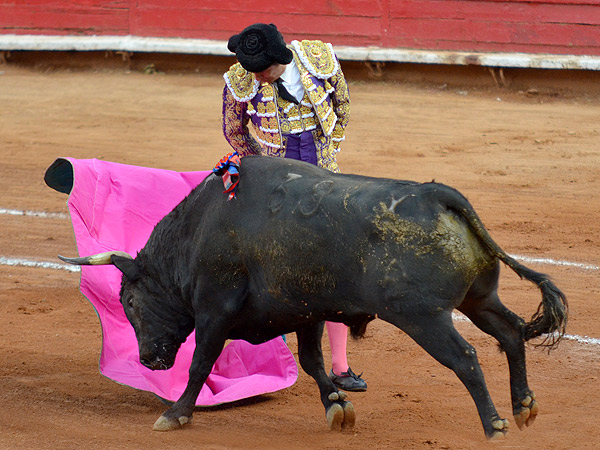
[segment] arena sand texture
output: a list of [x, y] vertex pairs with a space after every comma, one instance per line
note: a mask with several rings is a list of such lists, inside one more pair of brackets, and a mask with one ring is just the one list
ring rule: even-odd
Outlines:
[[[512, 422], [507, 438], [494, 444], [486, 442], [472, 399], [454, 374], [440, 365], [400, 331], [380, 320], [371, 324], [364, 340], [348, 342], [351, 366], [369, 381], [368, 392], [350, 394], [358, 415], [354, 431], [340, 434], [328, 432], [316, 385], [303, 371], [293, 388], [228, 406], [196, 410], [193, 425], [172, 433], [152, 432], [152, 424], [166, 407], [154, 396], [110, 381], [97, 371], [102, 332], [94, 310], [78, 290], [79, 274], [60, 270], [0, 264], [0, 449], [119, 449], [123, 448], [218, 449], [375, 449], [396, 448], [467, 449], [495, 448], [592, 449], [600, 448], [600, 271], [600, 102], [598, 97], [528, 89], [488, 87], [475, 89], [466, 84], [367, 81], [350, 78], [352, 116], [339, 161], [343, 172], [421, 181], [436, 180], [456, 187], [470, 199], [496, 241], [510, 254], [552, 260], [545, 263], [526, 263], [534, 269], [548, 273], [568, 296], [571, 312], [567, 339], [550, 355], [529, 345], [527, 351], [529, 381], [539, 400], [540, 414], [532, 427], [519, 431], [512, 420], [507, 363], [494, 340], [467, 322], [457, 320], [456, 327], [476, 347], [490, 392], [501, 415]], [[43, 172], [58, 157], [90, 158], [183, 171], [210, 169], [229, 149], [220, 132], [222, 80], [219, 72], [147, 73], [122, 69], [73, 70], [25, 67], [9, 63], [0, 66], [0, 258], [58, 262], [56, 255], [77, 253], [69, 218], [11, 214], [9, 210], [67, 214], [66, 197], [44, 186]], [[526, 319], [533, 314], [542, 296], [536, 288], [503, 267], [500, 294], [505, 304]], [[295, 335], [288, 335], [290, 348], [296, 352]], [[324, 338], [325, 360], [330, 351]]]

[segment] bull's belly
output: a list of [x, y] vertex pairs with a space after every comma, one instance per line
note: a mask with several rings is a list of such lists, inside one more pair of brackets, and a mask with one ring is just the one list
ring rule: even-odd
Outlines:
[[340, 309], [334, 310], [327, 310], [314, 306], [310, 300], [302, 301], [298, 306], [284, 311], [278, 307], [269, 310], [261, 309], [245, 308], [240, 315], [241, 320], [230, 332], [230, 339], [242, 339], [254, 344], [262, 343], [278, 336], [294, 332], [303, 327], [316, 324], [325, 321], [342, 322], [348, 324], [363, 320], [366, 314], [345, 314]]

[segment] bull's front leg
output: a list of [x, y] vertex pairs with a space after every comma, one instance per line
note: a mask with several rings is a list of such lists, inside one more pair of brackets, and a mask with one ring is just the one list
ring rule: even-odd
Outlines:
[[153, 427], [154, 431], [168, 431], [177, 429], [191, 422], [196, 401], [201, 389], [210, 373], [212, 368], [223, 348], [225, 342], [224, 329], [217, 324], [206, 321], [200, 325], [197, 320], [195, 331], [196, 345], [189, 371], [189, 379], [186, 388], [181, 396], [175, 404], [158, 418]]
[[337, 430], [350, 429], [354, 427], [356, 417], [354, 408], [351, 402], [346, 400], [347, 394], [338, 390], [327, 375], [324, 366], [321, 344], [321, 340], [324, 323], [320, 323], [297, 330], [299, 362], [306, 373], [315, 379], [319, 388], [322, 402], [325, 408], [328, 425], [331, 430]]

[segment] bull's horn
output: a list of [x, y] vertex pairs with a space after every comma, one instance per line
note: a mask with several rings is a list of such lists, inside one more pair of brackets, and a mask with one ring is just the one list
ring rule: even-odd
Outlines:
[[113, 264], [111, 260], [112, 255], [124, 257], [130, 259], [134, 258], [126, 252], [118, 251], [111, 251], [85, 257], [73, 258], [64, 257], [58, 254], [58, 258], [67, 263], [75, 265], [108, 265]]

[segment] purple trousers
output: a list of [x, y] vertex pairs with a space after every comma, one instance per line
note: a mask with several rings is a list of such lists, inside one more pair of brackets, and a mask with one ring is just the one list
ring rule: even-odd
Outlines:
[[287, 141], [285, 157], [287, 158], [304, 161], [317, 166], [317, 159], [316, 148], [313, 137], [311, 132], [306, 131], [296, 135], [287, 135]]

